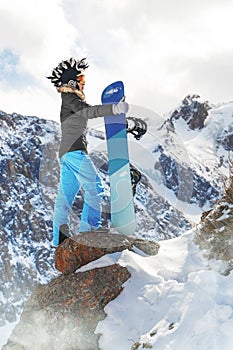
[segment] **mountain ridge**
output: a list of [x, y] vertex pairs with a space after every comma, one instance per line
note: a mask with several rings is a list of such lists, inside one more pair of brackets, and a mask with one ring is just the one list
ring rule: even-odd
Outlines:
[[[24, 302], [38, 283], [46, 283], [57, 275], [53, 265], [54, 249], [50, 246], [52, 231], [52, 217], [53, 205], [59, 177], [58, 150], [60, 137], [59, 124], [36, 117], [30, 117], [0, 112], [0, 123], [1, 127], [0, 136], [1, 177], [0, 210], [1, 218], [0, 237], [2, 249], [0, 256], [3, 267], [0, 272], [2, 297], [0, 301], [1, 319], [2, 326], [8, 322], [16, 322], [18, 316], [21, 312]], [[173, 118], [174, 128], [167, 130], [166, 125], [155, 131], [159, 133], [158, 142], [150, 142], [150, 135], [141, 141], [150, 144], [146, 154], [152, 154], [154, 161], [154, 166], [151, 171], [142, 167], [140, 169], [143, 175], [142, 180], [137, 189], [135, 200], [136, 213], [138, 221], [138, 228], [137, 235], [145, 239], [166, 239], [181, 235], [193, 226], [193, 216], [200, 218], [202, 212], [213, 207], [215, 202], [219, 200], [223, 191], [223, 179], [227, 176], [228, 154], [232, 149], [232, 122], [226, 122], [232, 120], [233, 111], [232, 102], [216, 108], [209, 108], [205, 120], [201, 119], [202, 127], [190, 131], [182, 116]], [[94, 149], [91, 154], [95, 163], [102, 166], [101, 176], [104, 182], [106, 194], [104, 205], [105, 220], [108, 221], [108, 198], [109, 188], [106, 167], [107, 159], [105, 153], [100, 155]], [[83, 195], [79, 194], [76, 199], [72, 216], [73, 225], [72, 229], [75, 233]], [[202, 148], [204, 144], [203, 132], [209, 138], [211, 146], [211, 153]], [[187, 205], [191, 209], [190, 220], [183, 214], [179, 204]], [[183, 132], [184, 137], [176, 147], [172, 148], [177, 139], [176, 135], [180, 136]], [[97, 134], [92, 129], [88, 135], [90, 144]], [[185, 154], [192, 154], [189, 161], [183, 156], [181, 150]], [[194, 147], [196, 141], [200, 141], [200, 150]], [[188, 134], [192, 134], [191, 140], [184, 133], [184, 125]], [[185, 194], [184, 189], [190, 186], [189, 194]], [[209, 153], [208, 164], [204, 158]], [[102, 136], [98, 133], [98, 138], [103, 142]], [[188, 180], [191, 172], [193, 181]], [[190, 165], [190, 170], [186, 173], [188, 168], [186, 164]], [[192, 99], [188, 99], [192, 108]], [[154, 129], [151, 133], [156, 134]], [[197, 213], [193, 212], [196, 207]]]

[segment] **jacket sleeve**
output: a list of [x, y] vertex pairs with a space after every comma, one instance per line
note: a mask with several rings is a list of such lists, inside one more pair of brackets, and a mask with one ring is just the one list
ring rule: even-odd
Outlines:
[[83, 118], [87, 119], [91, 119], [99, 117], [109, 116], [113, 115], [112, 108], [112, 104], [98, 105], [96, 105], [92, 106], [81, 100], [75, 96], [71, 96], [74, 94], [70, 94], [69, 103], [69, 105], [72, 111], [73, 112], [79, 115]]

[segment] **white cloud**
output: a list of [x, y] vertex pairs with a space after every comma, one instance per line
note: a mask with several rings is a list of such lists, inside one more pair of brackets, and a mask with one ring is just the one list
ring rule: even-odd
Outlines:
[[[52, 87], [46, 79], [46, 75], [50, 74], [51, 70], [65, 57], [72, 55], [72, 49], [75, 40], [78, 36], [78, 31], [66, 19], [62, 7], [62, 1], [56, 0], [45, 1], [27, 0], [23, 0], [19, 1], [15, 0], [10, 1], [1, 0], [0, 5], [0, 51], [9, 50], [14, 54], [18, 56], [18, 61], [15, 70], [18, 75], [16, 81], [22, 76], [22, 81], [25, 74], [32, 77], [31, 83], [27, 80], [21, 87], [20, 91], [16, 91], [17, 86], [9, 86], [7, 77], [1, 80], [0, 88], [2, 88], [0, 104], [0, 108], [9, 113], [15, 111], [24, 114], [48, 115], [47, 112], [56, 109], [57, 100], [49, 91]], [[59, 120], [59, 112], [57, 116], [52, 111], [51, 118]], [[50, 93], [50, 97], [46, 96]]]
[[[70, 56], [79, 57], [87, 56], [90, 64], [87, 74], [86, 94], [90, 103], [99, 103], [102, 89], [110, 82], [120, 79], [125, 81], [127, 100], [133, 104], [138, 104], [150, 108], [159, 113], [164, 113], [176, 106], [185, 95], [191, 92], [208, 95], [201, 97], [217, 100], [230, 98], [231, 76], [229, 72], [233, 48], [232, 40], [233, 24], [233, 5], [230, 0], [211, 0], [184, 1], [152, 0], [143, 1], [139, 0], [101, 0], [49, 0], [33, 0], [9, 1], [1, 0], [0, 7], [1, 12], [0, 31], [0, 51], [7, 48], [19, 56], [16, 72], [30, 75], [33, 81], [30, 87], [27, 82], [21, 92], [21, 98], [27, 94], [32, 97], [23, 104], [17, 97], [13, 90], [8, 91], [15, 99], [10, 105], [0, 101], [0, 108], [10, 112], [12, 108], [16, 111], [26, 113], [27, 109], [36, 111], [32, 114], [43, 115], [51, 114], [51, 118], [56, 119], [59, 100], [50, 83], [44, 78], [61, 60]], [[41, 99], [39, 105], [37, 95], [33, 97], [36, 89]], [[4, 86], [4, 81], [1, 81], [0, 88]], [[222, 74], [218, 73], [220, 66]], [[30, 107], [30, 101], [35, 101]], [[221, 85], [221, 92], [217, 87]]]

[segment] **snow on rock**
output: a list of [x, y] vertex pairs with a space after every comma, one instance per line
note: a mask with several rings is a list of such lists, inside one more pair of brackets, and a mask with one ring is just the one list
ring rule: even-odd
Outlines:
[[161, 247], [157, 256], [151, 257], [142, 257], [128, 251], [122, 252], [120, 258], [113, 260], [127, 267], [131, 274], [130, 280], [125, 283], [124, 289], [120, 296], [105, 307], [107, 317], [97, 325], [96, 333], [102, 334], [99, 341], [101, 350], [134, 349], [150, 348], [154, 349], [183, 350], [228, 350], [232, 349], [233, 335], [231, 331], [233, 326], [232, 316], [233, 312], [232, 290], [233, 274], [226, 276], [221, 275], [216, 271], [209, 270], [208, 261], [204, 259], [198, 248], [193, 242], [194, 232], [191, 231], [181, 237], [161, 242]]

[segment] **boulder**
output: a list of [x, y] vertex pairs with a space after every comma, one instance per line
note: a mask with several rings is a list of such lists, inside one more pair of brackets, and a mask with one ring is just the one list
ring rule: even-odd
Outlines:
[[62, 275], [56, 278], [46, 285], [41, 285], [37, 287], [28, 300], [26, 304], [19, 323], [15, 327], [3, 350], [58, 350], [94, 350], [99, 349], [98, 344], [98, 339], [100, 335], [94, 333], [97, 325], [99, 321], [104, 319], [106, 315], [104, 311], [106, 304], [117, 297], [123, 289], [122, 284], [128, 280], [130, 274], [126, 268], [117, 264], [113, 265], [94, 269], [87, 271]]
[[157, 255], [159, 248], [159, 243], [152, 241], [147, 241], [120, 234], [93, 232], [84, 232], [67, 239], [55, 249], [55, 265], [56, 269], [65, 274], [73, 272], [90, 262], [98, 259], [104, 255], [122, 251], [126, 249], [138, 252], [134, 247], [149, 255]]

